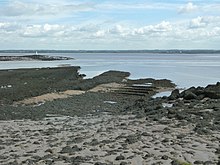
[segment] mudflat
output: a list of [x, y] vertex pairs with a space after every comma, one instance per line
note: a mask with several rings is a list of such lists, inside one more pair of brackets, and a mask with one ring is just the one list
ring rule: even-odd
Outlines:
[[[181, 93], [169, 79], [157, 80], [149, 78], [134, 80], [129, 80], [129, 72], [117, 71], [108, 71], [93, 78], [87, 79], [79, 73], [80, 67], [61, 67], [55, 68], [5, 70], [0, 71], [0, 120], [0, 129], [1, 133], [0, 148], [0, 164], [97, 164], [95, 165], [125, 164], [218, 164], [220, 153], [219, 143], [220, 135], [219, 131], [220, 127], [219, 119], [220, 115], [220, 83], [197, 88], [193, 87], [182, 92]], [[160, 91], [173, 90], [169, 97], [152, 98], [153, 95]]]

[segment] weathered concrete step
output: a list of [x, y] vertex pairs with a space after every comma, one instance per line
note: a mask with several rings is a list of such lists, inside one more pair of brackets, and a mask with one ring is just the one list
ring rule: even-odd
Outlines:
[[130, 92], [125, 92], [127, 91], [123, 92], [117, 92], [118, 94], [131, 95], [144, 96], [148, 95], [144, 93]]

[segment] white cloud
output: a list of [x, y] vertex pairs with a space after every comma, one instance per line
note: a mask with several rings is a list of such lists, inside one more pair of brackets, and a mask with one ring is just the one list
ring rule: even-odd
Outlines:
[[109, 28], [109, 33], [111, 33], [113, 35], [118, 35], [124, 37], [122, 36], [126, 36], [130, 34], [131, 29], [127, 26], [127, 28], [124, 24], [123, 26], [119, 24], [114, 25], [110, 30]]
[[[211, 43], [211, 40], [220, 41], [220, 6], [217, 1], [209, 2], [192, 0], [192, 1], [171, 2], [147, 1], [101, 1], [94, 0], [93, 3], [85, 3], [89, 0], [46, 0], [42, 1], [36, 0], [11, 0], [4, 4], [0, 3], [0, 49], [4, 49], [4, 45], [12, 45], [5, 48], [14, 48], [14, 46], [20, 46], [20, 48], [24, 48], [28, 46], [33, 47], [43, 46], [48, 49], [55, 47], [63, 49], [67, 48], [78, 49], [86, 49], [88, 44], [92, 48], [105, 48], [110, 49], [114, 47], [132, 48], [136, 46], [145, 49], [149, 45], [156, 48], [160, 48], [162, 41], [167, 47], [175, 45], [177, 41], [183, 45], [193, 46], [193, 42]], [[189, 15], [183, 14], [178, 14], [177, 9], [179, 13], [190, 13]]]
[[94, 37], [99, 37], [97, 38], [101, 37], [104, 37], [106, 33], [106, 31], [104, 30], [101, 30], [97, 31], [94, 35]]
[[216, 26], [220, 26], [220, 16], [199, 16], [199, 17], [192, 19], [189, 24], [189, 28], [203, 28], [207, 26], [215, 27]]
[[74, 3], [62, 4], [57, 4], [37, 3], [30, 3], [18, 1], [14, 1], [6, 6], [1, 6], [0, 9], [0, 16], [15, 17], [19, 17], [23, 16], [28, 17], [36, 16], [53, 15], [51, 16], [61, 15], [65, 13], [71, 13], [83, 11], [88, 11], [93, 9], [94, 8], [94, 4], [90, 3], [72, 4]]
[[114, 2], [106, 2], [99, 4], [97, 4], [97, 8], [105, 10], [120, 10], [137, 9], [147, 9], [151, 10], [166, 9], [172, 9], [177, 7], [177, 4], [173, 3], [166, 3], [150, 2], [141, 2], [135, 1], [131, 3], [124, 1], [126, 2], [120, 1], [122, 2], [118, 1], [116, 3]]
[[[24, 48], [27, 45], [32, 46], [32, 47], [41, 45], [50, 48], [56, 45], [59, 49], [59, 46], [65, 48], [71, 48], [72, 45], [78, 45], [78, 47], [74, 47], [71, 49], [87, 49], [86, 45], [94, 46], [94, 49], [101, 47], [106, 48], [110, 45], [109, 50], [113, 47], [118, 47], [122, 46], [124, 48], [134, 45], [140, 45], [145, 49], [146, 42], [151, 44], [155, 48], [161, 48], [160, 42], [161, 40], [164, 44], [169, 43], [171, 47], [177, 43], [186, 44], [196, 42], [203, 42], [205, 43], [215, 39], [220, 41], [220, 17], [216, 17], [212, 16], [206, 17], [197, 17], [193, 19], [180, 22], [173, 22], [163, 21], [157, 24], [149, 24], [145, 26], [138, 26], [134, 27], [133, 25], [123, 24], [117, 23], [119, 24], [85, 24], [73, 25], [51, 24], [47, 23], [43, 24], [34, 24], [28, 25], [16, 23], [4, 22], [0, 22], [0, 37], [4, 39], [0, 41], [1, 45], [4, 45], [4, 40], [8, 40], [19, 41], [20, 45], [23, 41]], [[37, 44], [30, 45], [33, 41]]]
[[199, 7], [195, 5], [191, 2], [187, 3], [186, 5], [179, 8], [179, 13], [190, 13], [196, 11], [198, 8]]
[[172, 25], [169, 23], [171, 22], [163, 21], [162, 22], [156, 25], [150, 25], [135, 29], [134, 29], [133, 33], [134, 35], [136, 34], [140, 34], [144, 35], [142, 34], [156, 33], [160, 33], [167, 32], [172, 30]]
[[58, 25], [56, 24], [54, 25], [46, 24], [44, 25], [31, 25], [23, 27], [20, 31], [20, 35], [23, 37], [51, 37], [58, 36], [62, 34], [64, 34], [65, 29], [66, 29], [68, 28], [62, 25]]
[[220, 16], [203, 16], [203, 21], [207, 23], [208, 24], [220, 25]]
[[199, 28], [204, 27], [208, 24], [207, 23], [203, 17], [198, 17], [196, 18], [191, 20], [190, 23], [189, 27], [192, 28]]
[[18, 23], [4, 22], [0, 22], [0, 32], [6, 33], [10, 33], [16, 31], [16, 30], [21, 28], [21, 25], [17, 24]]

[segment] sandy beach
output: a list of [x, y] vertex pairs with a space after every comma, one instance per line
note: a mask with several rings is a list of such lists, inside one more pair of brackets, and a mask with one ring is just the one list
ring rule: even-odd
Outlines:
[[219, 156], [215, 153], [219, 146], [219, 140], [220, 136], [219, 132], [215, 132], [211, 135], [199, 135], [194, 133], [193, 129], [193, 125], [189, 124], [180, 127], [177, 120], [162, 119], [164, 123], [146, 121], [145, 118], [136, 118], [133, 114], [121, 115], [110, 115], [107, 113], [101, 113], [98, 115], [88, 115], [83, 117], [55, 116], [49, 116], [43, 120], [39, 121], [24, 120], [10, 121], [0, 121], [1, 135], [1, 148], [0, 152], [1, 157], [0, 164], [32, 164], [40, 165], [47, 164], [55, 164], [59, 165], [72, 164], [81, 164], [85, 165], [94, 164], [131, 164], [135, 165], [160, 164], [174, 164], [174, 162], [193, 164], [217, 164]]
[[[16, 70], [6, 71], [1, 71], [0, 75], [4, 84], [0, 84], [7, 87], [0, 89], [2, 95], [7, 92], [1, 100], [0, 113], [1, 120], [0, 123], [0, 164], [7, 165], [31, 165], [29, 164], [44, 165], [48, 164], [63, 165], [79, 164], [86, 165], [109, 165], [113, 164], [124, 165], [128, 164], [137, 165], [148, 165], [165, 164], [179, 165], [202, 164], [212, 165], [219, 164], [220, 149], [219, 144], [220, 135], [219, 131], [220, 125], [219, 126], [220, 109], [219, 98], [220, 83], [210, 85], [204, 88], [200, 87], [196, 88], [192, 87], [180, 93], [178, 89], [175, 89], [175, 84], [168, 80], [141, 79], [135, 80], [130, 80], [128, 72], [109, 71], [102, 74], [91, 79], [84, 79], [79, 74], [77, 68], [65, 67], [60, 68]], [[165, 91], [167, 90], [174, 90], [169, 97], [151, 98], [159, 91]], [[16, 80], [23, 74], [15, 74], [18, 73], [25, 73], [26, 79], [16, 83]], [[17, 99], [9, 93], [20, 90], [20, 95]], [[28, 84], [34, 88], [25, 88], [20, 89], [21, 85], [24, 86]], [[38, 79], [32, 79], [27, 75], [38, 75]], [[70, 73], [61, 78], [63, 79], [58, 79], [63, 72]], [[11, 80], [6, 77], [10, 75], [15, 75]], [[52, 85], [45, 90], [45, 84]], [[41, 83], [35, 82], [39, 79]], [[22, 82], [27, 82], [27, 84], [22, 84]]]

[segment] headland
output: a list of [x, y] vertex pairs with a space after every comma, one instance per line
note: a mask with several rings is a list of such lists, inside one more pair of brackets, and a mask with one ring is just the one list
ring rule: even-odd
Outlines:
[[0, 61], [50, 61], [65, 60], [72, 60], [73, 58], [68, 57], [56, 56], [40, 55], [39, 56], [36, 52], [36, 54], [32, 55], [15, 56], [12, 55], [8, 56], [0, 56]]

